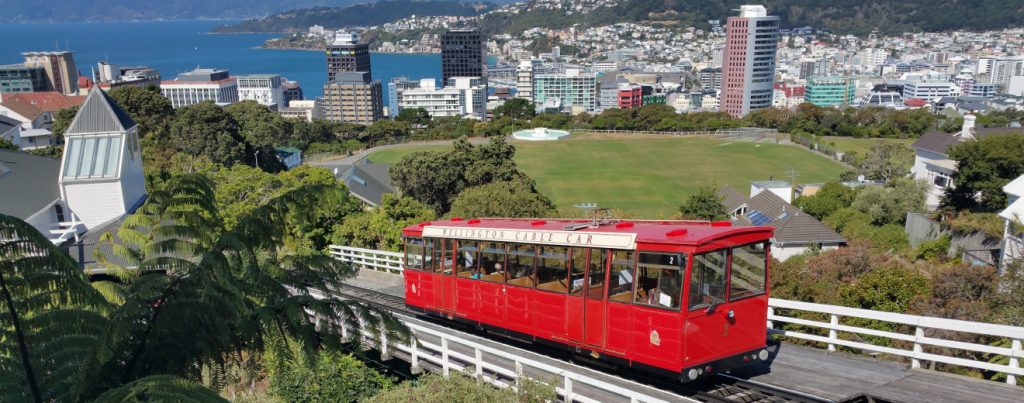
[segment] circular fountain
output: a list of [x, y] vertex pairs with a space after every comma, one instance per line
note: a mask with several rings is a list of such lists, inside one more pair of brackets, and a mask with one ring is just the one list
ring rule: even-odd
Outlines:
[[516, 131], [512, 135], [514, 139], [529, 141], [547, 141], [558, 140], [569, 135], [568, 131], [560, 130], [555, 130], [542, 127], [541, 127]]

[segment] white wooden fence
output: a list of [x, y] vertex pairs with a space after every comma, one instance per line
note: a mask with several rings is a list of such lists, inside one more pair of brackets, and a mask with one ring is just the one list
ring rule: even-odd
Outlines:
[[[769, 302], [768, 325], [770, 333], [791, 338], [823, 343], [829, 351], [835, 351], [837, 346], [910, 358], [912, 368], [922, 368], [922, 360], [1006, 374], [1006, 384], [1017, 385], [1017, 377], [1024, 376], [1021, 361], [1024, 357], [1024, 327], [1019, 327], [868, 310], [771, 298]], [[360, 268], [397, 273], [402, 271], [402, 253], [331, 245], [331, 253], [339, 260], [353, 264]], [[945, 332], [980, 335], [1003, 340], [1008, 347], [959, 341], [942, 338]], [[912, 329], [912, 333], [886, 331], [844, 324], [850, 317], [894, 324], [899, 328]], [[964, 351], [989, 354], [1003, 359], [981, 361], [957, 357], [955, 351]], [[877, 337], [889, 340], [891, 346], [881, 346], [859, 340], [861, 336]], [[781, 328], [779, 322], [802, 326], [827, 336]], [[811, 320], [799, 317], [801, 313], [828, 316], [829, 322]], [[792, 311], [789, 317], [779, 314], [780, 310]]]

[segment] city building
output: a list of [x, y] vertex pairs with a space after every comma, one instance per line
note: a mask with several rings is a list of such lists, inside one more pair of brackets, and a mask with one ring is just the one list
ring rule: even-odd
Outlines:
[[533, 92], [533, 81], [539, 61], [529, 60], [521, 60], [516, 70], [517, 86], [516, 98], [521, 98], [532, 102], [534, 101]]
[[25, 65], [31, 67], [42, 67], [45, 71], [48, 82], [48, 89], [66, 94], [78, 94], [78, 71], [75, 64], [72, 51], [56, 51], [54, 52], [25, 52], [21, 54], [25, 57]]
[[161, 93], [170, 100], [173, 108], [180, 108], [197, 104], [201, 102], [210, 101], [221, 106], [225, 106], [237, 102], [239, 94], [238, 90], [237, 79], [230, 76], [228, 70], [210, 69], [198, 69], [180, 74], [172, 81], [161, 81], [160, 86]]
[[287, 118], [296, 118], [305, 120], [311, 122], [316, 119], [323, 119], [324, 117], [323, 109], [320, 100], [293, 100], [289, 102], [287, 107], [278, 110], [279, 114]]
[[701, 69], [698, 74], [698, 77], [701, 84], [701, 88], [705, 91], [717, 91], [721, 89], [722, 73], [722, 67], [716, 67], [714, 68], [709, 68]]
[[358, 34], [352, 33], [350, 34], [339, 34], [335, 39], [333, 43], [327, 46], [327, 62], [328, 82], [333, 81], [339, 73], [348, 72], [366, 72], [372, 81], [370, 54], [368, 44], [359, 42]]
[[50, 91], [49, 83], [46, 72], [42, 66], [30, 66], [23, 64], [12, 64], [10, 65], [0, 65], [0, 94], [11, 93], [38, 92]]
[[334, 80], [325, 84], [322, 98], [324, 115], [327, 120], [335, 122], [345, 122], [369, 125], [383, 118], [382, 86], [379, 80], [370, 80], [370, 72], [339, 72], [334, 75]]
[[561, 112], [575, 114], [585, 112], [589, 113], [597, 111], [597, 77], [594, 73], [586, 74], [577, 69], [566, 69], [565, 73], [549, 74], [539, 74], [535, 76], [533, 88], [535, 104], [540, 108], [547, 109], [556, 109]]
[[623, 109], [643, 106], [643, 95], [641, 86], [629, 83], [623, 83], [618, 85], [618, 107]]
[[783, 82], [776, 82], [774, 87], [775, 89], [774, 93], [773, 106], [780, 108], [793, 108], [805, 102], [806, 90], [806, 86]]
[[[95, 79], [94, 82], [99, 88], [105, 91], [122, 86], [135, 86], [140, 87], [159, 86], [161, 82], [161, 75], [159, 71], [148, 67], [119, 67], [103, 62], [99, 62], [100, 70], [94, 72]], [[87, 94], [91, 88], [83, 88], [81, 83], [79, 90], [82, 94]], [[91, 87], [90, 83], [86, 83], [85, 87]]]
[[996, 84], [1000, 88], [1000, 92], [1005, 92], [1005, 89], [1009, 84], [1011, 77], [1024, 75], [1024, 56], [1015, 56], [1011, 57], [999, 57], [991, 58], [987, 71], [985, 72], [989, 78], [988, 83]]
[[449, 29], [441, 36], [442, 70], [442, 82], [446, 84], [451, 77], [480, 77], [483, 85], [487, 87], [486, 54], [484, 48], [483, 37], [480, 31], [476, 29]]
[[773, 100], [773, 89], [775, 69], [775, 62], [779, 25], [779, 16], [767, 16], [767, 10], [761, 5], [740, 5], [740, 15], [727, 18], [726, 42], [723, 65], [722, 88], [720, 103], [721, 110], [735, 117], [743, 116], [751, 111], [771, 107]]
[[401, 103], [403, 94], [405, 90], [420, 88], [420, 81], [415, 80], [411, 80], [404, 76], [392, 78], [388, 84], [388, 107], [389, 115], [393, 118], [397, 116], [401, 111]]
[[852, 77], [842, 77], [834, 76], [830, 77], [812, 76], [807, 79], [804, 101], [822, 107], [851, 105], [854, 102], [857, 84], [857, 80]]
[[902, 95], [904, 99], [924, 99], [929, 100], [942, 97], [953, 96], [958, 96], [962, 95], [960, 88], [953, 83], [948, 81], [926, 80], [909, 80], [904, 83]]
[[57, 92], [51, 91], [47, 92], [40, 92], [9, 94], [0, 94], [0, 115], [18, 122], [21, 126], [20, 138], [21, 142], [20, 146], [21, 150], [29, 150], [57, 144], [56, 136], [50, 131], [54, 118], [54, 114], [63, 109], [74, 107], [82, 104], [86, 97], [82, 96], [70, 96]]
[[247, 75], [237, 76], [238, 97], [238, 101], [253, 100], [267, 107], [272, 110], [281, 110], [287, 105], [284, 94], [283, 81], [282, 76], [274, 74], [257, 74], [253, 75]]
[[431, 117], [450, 117], [455, 116], [476, 118], [483, 120], [486, 116], [486, 92], [479, 79], [475, 77], [454, 77], [449, 80], [449, 85], [442, 88], [437, 87], [434, 79], [422, 79], [418, 88], [408, 89], [403, 92], [400, 104], [400, 109], [415, 108], [421, 108], [427, 111]]
[[285, 104], [289, 104], [292, 100], [305, 100], [304, 96], [303, 91], [299, 83], [295, 81], [288, 81], [286, 78], [282, 85], [285, 102]]

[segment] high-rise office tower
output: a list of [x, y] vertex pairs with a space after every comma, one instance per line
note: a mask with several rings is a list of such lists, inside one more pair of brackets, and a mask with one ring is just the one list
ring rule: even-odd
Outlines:
[[726, 46], [724, 53], [720, 110], [737, 118], [755, 110], [772, 106], [776, 54], [779, 26], [779, 16], [767, 16], [767, 10], [762, 5], [745, 5], [740, 7], [740, 15], [727, 18]]
[[351, 34], [341, 34], [337, 35], [333, 43], [327, 46], [327, 60], [328, 82], [334, 81], [337, 74], [344, 72], [366, 72], [372, 80], [369, 46], [365, 43], [359, 43], [359, 39], [357, 34], [353, 33]]
[[27, 52], [23, 53], [26, 66], [40, 66], [45, 70], [49, 83], [49, 87], [55, 91], [67, 94], [77, 94], [78, 90], [78, 72], [74, 60], [72, 52], [68, 51], [57, 51], [53, 52]]
[[380, 81], [371, 80], [368, 72], [339, 72], [334, 80], [325, 84], [323, 91], [323, 111], [326, 119], [335, 122], [345, 122], [369, 125], [383, 118], [382, 89]]
[[444, 33], [441, 38], [442, 64], [442, 82], [446, 84], [451, 77], [480, 77], [483, 85], [487, 85], [486, 65], [485, 60], [486, 54], [484, 50], [482, 35], [478, 29], [453, 29]]

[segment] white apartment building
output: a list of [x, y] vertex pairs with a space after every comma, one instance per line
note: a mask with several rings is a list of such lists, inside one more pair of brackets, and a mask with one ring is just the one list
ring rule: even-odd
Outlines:
[[950, 96], [954, 97], [962, 95], [961, 89], [954, 83], [946, 81], [915, 80], [905, 82], [902, 95], [904, 99], [931, 99]]
[[324, 119], [324, 113], [321, 102], [318, 98], [317, 100], [292, 100], [288, 103], [288, 107], [283, 108], [278, 110], [279, 114], [287, 118], [296, 118], [305, 120], [311, 122], [315, 119]]
[[521, 98], [532, 102], [534, 101], [533, 92], [533, 82], [536, 71], [538, 61], [530, 60], [522, 60], [517, 67], [517, 87], [516, 98]]
[[534, 94], [534, 102], [539, 110], [543, 110], [544, 104], [550, 101], [552, 105], [556, 105], [561, 112], [574, 113], [586, 112], [590, 113], [597, 111], [598, 90], [596, 75], [583, 73], [578, 69], [566, 69], [565, 73], [559, 74], [541, 74], [535, 76], [533, 88]]
[[180, 74], [174, 81], [162, 81], [160, 85], [161, 93], [170, 100], [174, 109], [197, 104], [206, 101], [211, 101], [220, 106], [225, 106], [237, 102], [239, 96], [237, 79], [230, 76], [228, 70], [206, 69], [197, 69], [193, 71]]
[[420, 87], [403, 91], [399, 106], [401, 110], [409, 108], [421, 108], [427, 111], [431, 117], [448, 117], [455, 116], [476, 118], [483, 120], [486, 116], [486, 92], [478, 77], [452, 77], [449, 81], [449, 86], [438, 88], [435, 79], [420, 79]]
[[274, 74], [259, 74], [255, 75], [245, 75], [237, 77], [238, 101], [252, 100], [266, 106], [272, 110], [281, 110], [286, 107], [282, 76]]

